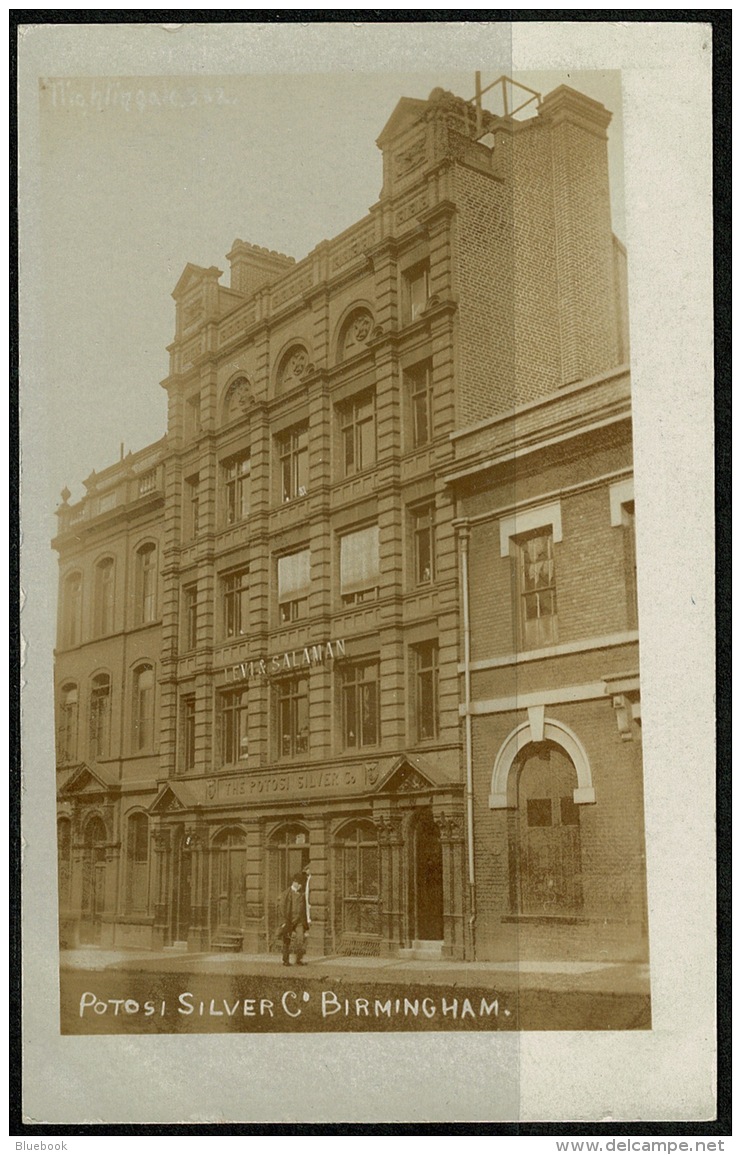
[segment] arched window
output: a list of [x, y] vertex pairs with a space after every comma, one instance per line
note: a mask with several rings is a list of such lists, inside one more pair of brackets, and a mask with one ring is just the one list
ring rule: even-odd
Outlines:
[[127, 825], [126, 858], [126, 908], [129, 913], [145, 913], [148, 908], [149, 833], [149, 823], [146, 815], [140, 812], [129, 815]]
[[108, 556], [97, 563], [95, 573], [95, 632], [98, 636], [110, 634], [113, 629], [114, 603], [114, 559]]
[[57, 826], [58, 852], [58, 888], [60, 908], [64, 909], [68, 907], [70, 890], [71, 866], [71, 819], [63, 817], [58, 820]]
[[58, 761], [62, 765], [76, 762], [78, 753], [78, 722], [79, 694], [77, 685], [73, 683], [66, 683], [61, 690], [59, 705], [58, 747]]
[[157, 580], [156, 565], [156, 544], [149, 542], [141, 546], [137, 552], [136, 597], [136, 617], [138, 624], [146, 624], [156, 620], [156, 584]]
[[63, 605], [62, 637], [64, 646], [74, 646], [80, 644], [82, 629], [82, 577], [79, 571], [71, 574], [65, 579]]
[[133, 751], [147, 751], [152, 749], [154, 733], [154, 671], [151, 665], [146, 663], [137, 667], [134, 672], [132, 712], [133, 724]]
[[338, 873], [341, 880], [341, 894], [340, 927], [343, 933], [355, 935], [378, 935], [380, 931], [379, 903], [380, 899], [380, 866], [379, 849], [375, 827], [369, 821], [358, 821], [345, 828], [341, 835], [338, 868]]
[[580, 807], [574, 800], [577, 777], [575, 767], [563, 749], [553, 741], [529, 742], [520, 752], [510, 772], [515, 776], [516, 808], [509, 811], [510, 896], [513, 912], [529, 915], [566, 915], [580, 912], [583, 900], [581, 874]]
[[89, 728], [89, 755], [92, 760], [110, 757], [110, 728], [111, 686], [110, 676], [106, 673], [102, 673], [95, 676], [92, 681], [90, 701]]

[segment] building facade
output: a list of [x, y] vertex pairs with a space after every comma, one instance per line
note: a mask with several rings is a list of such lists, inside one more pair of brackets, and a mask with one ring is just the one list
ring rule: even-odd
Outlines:
[[[219, 269], [187, 265], [175, 289], [176, 321], [167, 379], [168, 425], [164, 440], [87, 480], [84, 501], [59, 507], [60, 611], [56, 662], [61, 926], [63, 941], [174, 948], [268, 950], [274, 946], [278, 897], [294, 870], [311, 867], [312, 948], [321, 953], [392, 954], [417, 950], [452, 958], [495, 957], [504, 950], [503, 919], [528, 913], [501, 871], [509, 807], [489, 808], [484, 783], [502, 725], [521, 726], [519, 704], [509, 714], [499, 705], [515, 692], [485, 665], [519, 650], [548, 650], [543, 684], [569, 687], [561, 641], [609, 633], [616, 608], [602, 601], [572, 630], [560, 584], [558, 635], [536, 626], [501, 648], [512, 592], [503, 584], [487, 518], [519, 518], [520, 490], [497, 463], [529, 421], [533, 468], [541, 474], [523, 497], [528, 510], [553, 485], [589, 488], [602, 451], [584, 432], [552, 450], [550, 431], [580, 422], [612, 387], [629, 418], [626, 357], [624, 253], [611, 232], [606, 145], [609, 112], [568, 87], [546, 95], [529, 121], [495, 116], [439, 89], [426, 101], [402, 99], [380, 136], [384, 188], [367, 217], [299, 262], [240, 240], [232, 245], [228, 288]], [[582, 646], [607, 677], [620, 673], [610, 653]], [[600, 820], [625, 837], [606, 786]], [[614, 471], [617, 485], [630, 468], [629, 433]], [[549, 712], [544, 736], [530, 720], [532, 743], [553, 742]], [[595, 550], [618, 548], [595, 521]], [[634, 692], [615, 679], [603, 703]], [[548, 543], [557, 566], [567, 537]], [[588, 551], [592, 522], [585, 521], [580, 546]], [[581, 872], [593, 846], [584, 832]], [[639, 792], [621, 798], [620, 807], [638, 805]], [[623, 659], [635, 666], [635, 638]]]

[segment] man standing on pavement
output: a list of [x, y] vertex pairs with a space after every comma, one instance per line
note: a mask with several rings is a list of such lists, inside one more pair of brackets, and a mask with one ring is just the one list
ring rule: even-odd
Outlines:
[[284, 966], [290, 965], [291, 936], [295, 938], [296, 965], [304, 965], [303, 958], [305, 951], [305, 935], [310, 925], [304, 884], [306, 880], [304, 873], [297, 873], [293, 877], [290, 887], [284, 892], [281, 901], [281, 912], [283, 921], [280, 931], [282, 943], [282, 962]]

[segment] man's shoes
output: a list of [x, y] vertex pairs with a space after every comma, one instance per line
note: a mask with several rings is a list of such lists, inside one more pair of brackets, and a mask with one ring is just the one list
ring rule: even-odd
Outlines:
[[290, 962], [287, 960], [283, 960], [282, 963], [283, 966], [290, 966]]
[[301, 959], [297, 959], [295, 965], [300, 966], [308, 965]]

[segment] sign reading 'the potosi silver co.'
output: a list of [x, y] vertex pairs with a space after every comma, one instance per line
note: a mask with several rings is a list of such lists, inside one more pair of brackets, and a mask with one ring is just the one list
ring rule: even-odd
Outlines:
[[227, 667], [224, 671], [225, 681], [230, 682], [248, 681], [256, 677], [267, 677], [324, 664], [346, 654], [346, 644], [344, 639], [335, 639], [261, 658], [245, 660]]

